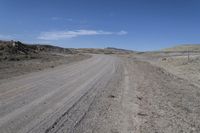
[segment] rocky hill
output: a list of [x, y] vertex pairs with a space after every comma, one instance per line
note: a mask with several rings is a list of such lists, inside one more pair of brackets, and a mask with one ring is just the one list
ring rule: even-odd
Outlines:
[[15, 58], [19, 58], [17, 59], [24, 58], [28, 58], [36, 55], [45, 54], [57, 53], [68, 54], [73, 54], [76, 52], [72, 49], [62, 48], [60, 47], [48, 45], [44, 45], [34, 44], [36, 45], [25, 44], [21, 42], [17, 41], [0, 41], [0, 60], [15, 60]]

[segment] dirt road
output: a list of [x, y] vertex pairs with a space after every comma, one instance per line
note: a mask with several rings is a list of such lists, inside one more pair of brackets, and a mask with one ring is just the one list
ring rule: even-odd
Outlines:
[[181, 79], [158, 67], [146, 62], [136, 60], [103, 55], [94, 55], [92, 58], [71, 64], [59, 66], [54, 68], [32, 73], [17, 77], [0, 85], [0, 132], [3, 133], [83, 133], [90, 133], [94, 132], [101, 133], [158, 133], [199, 132], [200, 130], [200, 109], [200, 89], [188, 81]]
[[[69, 110], [77, 104], [80, 103], [81, 97], [86, 97], [92, 101], [91, 98], [94, 98], [96, 92], [99, 88], [104, 87], [112, 75], [115, 71], [115, 64], [117, 60], [115, 57], [97, 56], [93, 56], [92, 58], [72, 64], [68, 65], [63, 65], [50, 70], [43, 71], [29, 74], [18, 77], [14, 79], [5, 83], [0, 85], [0, 129], [1, 133], [14, 133], [18, 132], [22, 133], [31, 132], [35, 133], [38, 132], [54, 132], [58, 130], [60, 126], [58, 122], [64, 121], [68, 121], [68, 128], [72, 127], [82, 116], [83, 110], [86, 110], [90, 103], [83, 103], [77, 111], [79, 111], [82, 113], [73, 113], [78, 116], [73, 116], [73, 119], [69, 118], [64, 118], [69, 116]], [[86, 94], [89, 93], [90, 95]]]

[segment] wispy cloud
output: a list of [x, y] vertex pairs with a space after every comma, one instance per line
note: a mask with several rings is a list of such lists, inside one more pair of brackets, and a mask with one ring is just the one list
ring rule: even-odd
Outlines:
[[72, 31], [73, 30], [69, 31], [63, 31], [47, 32], [42, 32], [38, 37], [38, 39], [43, 40], [56, 40], [65, 39], [77, 37], [82, 36], [100, 35], [126, 35], [127, 33], [127, 32], [122, 30], [122, 31], [117, 32], [113, 32], [100, 30], [96, 31], [98, 30], [76, 30]]
[[73, 21], [73, 19], [72, 18], [68, 18], [56, 17], [51, 17], [51, 20], [56, 21]]
[[117, 32], [117, 35], [124, 35], [129, 34], [127, 33], [129, 32], [125, 31], [121, 30], [123, 31]]
[[58, 17], [51, 17], [51, 20], [60, 20], [62, 18]]

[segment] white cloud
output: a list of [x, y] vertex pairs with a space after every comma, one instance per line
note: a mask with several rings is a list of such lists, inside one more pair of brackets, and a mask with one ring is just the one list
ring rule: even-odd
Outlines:
[[76, 30], [74, 31], [64, 31], [48, 32], [42, 32], [38, 37], [38, 39], [43, 40], [55, 40], [64, 39], [77, 37], [82, 36], [98, 35], [124, 35], [128, 33], [126, 31], [114, 32], [106, 31], [98, 30], [100, 31], [92, 30]]
[[127, 31], [123, 31], [123, 30], [117, 33], [119, 35], [125, 35], [129, 33]]

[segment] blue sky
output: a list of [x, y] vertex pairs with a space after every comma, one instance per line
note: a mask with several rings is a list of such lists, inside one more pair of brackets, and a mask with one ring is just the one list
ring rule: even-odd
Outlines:
[[18, 40], [29, 43], [39, 43], [52, 44], [64, 47], [84, 47], [103, 48], [108, 46], [136, 50], [155, 50], [180, 44], [200, 43], [200, 0], [0, 0], [0, 39], [9, 40], [11, 39]]

